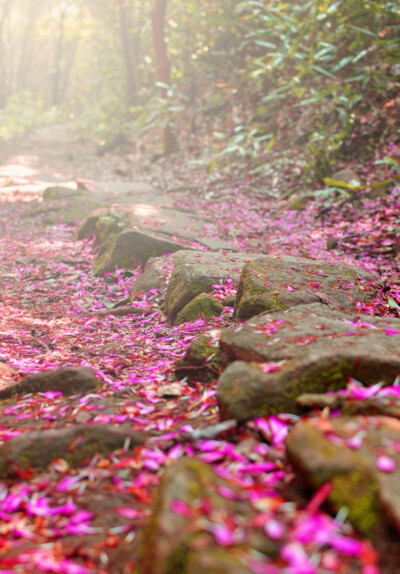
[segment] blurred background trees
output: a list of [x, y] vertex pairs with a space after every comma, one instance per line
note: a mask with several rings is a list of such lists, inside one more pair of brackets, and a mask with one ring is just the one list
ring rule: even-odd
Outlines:
[[[400, 1], [367, 0], [271, 0], [267, 1], [205, 0], [0, 0], [0, 137], [9, 137], [42, 122], [68, 117], [86, 137], [107, 141], [119, 133], [131, 141], [138, 141], [150, 133], [166, 154], [201, 141], [200, 147], [220, 156], [243, 158], [261, 169], [267, 153], [278, 143], [288, 145], [300, 144], [316, 158], [312, 169], [324, 171], [324, 164], [343, 154], [354, 154], [353, 138], [373, 147], [398, 113], [400, 62]], [[396, 110], [390, 114], [393, 100]]]

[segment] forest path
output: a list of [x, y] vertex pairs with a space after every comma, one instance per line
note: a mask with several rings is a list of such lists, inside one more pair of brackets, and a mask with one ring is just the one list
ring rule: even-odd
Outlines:
[[[1, 230], [0, 371], [4, 387], [28, 374], [64, 366], [92, 368], [99, 379], [91, 391], [72, 395], [52, 389], [8, 399], [0, 405], [0, 437], [12, 450], [0, 451], [1, 546], [0, 565], [5, 572], [64, 572], [74, 574], [162, 574], [167, 554], [187, 531], [198, 533], [186, 574], [219, 568], [218, 572], [263, 573], [333, 572], [375, 574], [376, 556], [369, 543], [361, 540], [347, 523], [336, 521], [318, 507], [329, 492], [317, 493], [308, 506], [291, 483], [293, 471], [287, 460], [284, 442], [298, 416], [289, 414], [258, 418], [239, 427], [232, 421], [220, 423], [215, 385], [174, 380], [174, 366], [196, 336], [210, 330], [217, 337], [220, 330], [235, 324], [227, 308], [220, 317], [172, 326], [151, 296], [138, 301], [149, 311], [141, 315], [112, 316], [102, 313], [128, 296], [141, 270], [119, 271], [104, 278], [93, 276], [91, 265], [97, 249], [91, 241], [73, 241], [78, 226], [48, 218], [39, 199], [47, 184], [71, 185], [80, 179], [87, 183], [115, 180], [115, 171], [126, 171], [120, 182], [135, 179], [130, 160], [112, 156], [100, 160], [86, 145], [58, 127], [2, 146], [0, 225]], [[315, 218], [318, 208], [268, 217], [275, 201], [261, 192], [252, 194], [244, 183], [218, 182], [212, 189], [197, 191], [193, 175], [177, 183], [176, 174], [163, 166], [137, 176], [141, 186], [159, 181], [159, 195], [181, 209], [198, 211], [214, 225], [220, 237], [245, 253], [306, 255], [354, 264], [357, 260], [357, 235], [346, 254], [327, 250], [327, 237], [339, 228], [339, 213], [333, 213], [331, 229]], [[65, 443], [47, 434], [53, 429], [100, 424], [95, 444], [111, 444], [108, 452], [86, 451], [86, 464], [76, 466], [71, 452], [81, 453], [79, 435], [65, 451]], [[172, 469], [161, 493], [155, 531], [142, 531], [150, 516], [150, 504], [166, 468]], [[383, 254], [365, 261], [365, 268], [386, 273], [390, 264]], [[138, 431], [142, 435], [119, 443], [113, 427]], [[191, 488], [194, 472], [204, 491], [197, 495]], [[386, 312], [387, 293], [375, 305]], [[27, 462], [19, 468], [9, 464], [10, 459]], [[194, 458], [200, 466], [190, 467], [185, 461]], [[209, 466], [223, 478], [207, 474]], [[152, 555], [160, 549], [161, 554], [152, 563]], [[396, 217], [396, 206], [386, 217]], [[390, 564], [384, 572], [394, 574]]]

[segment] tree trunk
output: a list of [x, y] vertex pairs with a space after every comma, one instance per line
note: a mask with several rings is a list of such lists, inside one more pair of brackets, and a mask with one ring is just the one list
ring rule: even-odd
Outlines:
[[7, 19], [10, 6], [11, 0], [4, 0], [0, 5], [1, 10], [0, 15], [0, 109], [5, 107], [7, 100], [7, 72], [5, 64], [5, 49], [4, 32], [5, 24]]
[[55, 52], [54, 69], [53, 81], [52, 98], [52, 105], [55, 106], [60, 104], [60, 84], [61, 76], [62, 60], [64, 40], [64, 30], [66, 14], [63, 10], [60, 14], [59, 33]]
[[37, 4], [35, 0], [30, 1], [26, 24], [23, 37], [22, 45], [17, 74], [17, 91], [27, 88], [29, 72], [32, 67], [32, 40], [35, 24], [35, 20]]
[[[164, 35], [164, 28], [167, 0], [154, 0], [152, 16], [153, 39], [154, 45], [158, 81], [163, 83], [169, 85], [170, 81], [170, 71], [167, 53], [167, 48]], [[166, 124], [163, 134], [164, 142], [164, 154], [167, 155], [178, 151], [178, 144], [176, 136], [170, 124]], [[167, 99], [167, 89], [161, 86], [161, 98]]]
[[130, 33], [128, 12], [126, 0], [119, 0], [120, 29], [121, 33], [121, 39], [125, 66], [127, 86], [127, 98], [128, 104], [132, 106], [136, 104], [137, 98], [137, 94], [139, 87], [139, 77], [138, 73], [137, 60], [133, 50], [133, 41]]

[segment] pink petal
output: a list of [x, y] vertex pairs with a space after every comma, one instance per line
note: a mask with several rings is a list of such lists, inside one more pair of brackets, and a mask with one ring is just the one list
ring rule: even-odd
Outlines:
[[277, 540], [281, 538], [283, 536], [285, 529], [284, 525], [276, 520], [271, 519], [267, 522], [264, 527], [264, 530], [267, 535], [267, 536], [273, 540]]
[[178, 515], [179, 516], [187, 517], [189, 516], [191, 512], [191, 508], [189, 504], [183, 501], [176, 499], [171, 502], [171, 509], [173, 513]]
[[222, 546], [230, 546], [234, 544], [233, 534], [229, 528], [224, 524], [214, 524], [216, 525], [211, 525], [208, 529], [214, 536], [217, 543]]
[[128, 507], [118, 507], [120, 508], [116, 508], [116, 512], [120, 515], [126, 518], [130, 519], [134, 519], [138, 518], [143, 517], [144, 514], [143, 511], [138, 510], [134, 508]]
[[70, 490], [70, 487], [74, 485], [82, 479], [82, 476], [68, 476], [70, 477], [66, 477], [59, 482], [56, 488], [57, 491], [63, 491]]
[[376, 463], [376, 467], [383, 472], [389, 473], [393, 472], [396, 468], [396, 463], [389, 457], [384, 455], [377, 457]]
[[330, 545], [334, 548], [340, 552], [350, 555], [355, 556], [359, 555], [363, 547], [362, 543], [358, 540], [344, 536], [334, 536], [330, 541]]

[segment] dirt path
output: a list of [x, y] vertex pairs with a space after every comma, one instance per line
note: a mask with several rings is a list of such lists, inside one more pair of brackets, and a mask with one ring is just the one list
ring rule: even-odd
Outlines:
[[[220, 425], [214, 385], [174, 380], [174, 366], [194, 338], [207, 330], [217, 331], [233, 322], [227, 308], [220, 317], [172, 327], [153, 299], [143, 296], [144, 315], [104, 316], [100, 313], [126, 297], [141, 269], [111, 274], [106, 279], [93, 277], [91, 266], [97, 248], [89, 241], [73, 241], [76, 226], [53, 222], [44, 226], [46, 214], [32, 213], [44, 188], [55, 183], [73, 187], [76, 180], [108, 180], [125, 170], [121, 179], [133, 179], [129, 160], [113, 156], [103, 160], [60, 127], [2, 147], [0, 173], [0, 376], [4, 387], [30, 373], [66, 366], [93, 368], [101, 384], [85, 394], [67, 395], [53, 390], [12, 398], [0, 404], [0, 440], [6, 442], [28, 433], [99, 423], [100, 440], [106, 440], [111, 425], [140, 431], [147, 442], [132, 449], [129, 441], [101, 455], [95, 451], [83, 465], [75, 465], [62, 450], [41, 469], [39, 458], [24, 468], [5, 469], [0, 484], [0, 572], [51, 572], [113, 574], [173, 572], [143, 565], [142, 531], [150, 516], [150, 504], [165, 469], [187, 456], [209, 465], [223, 477], [227, 508], [236, 488], [247, 508], [239, 512], [208, 509], [206, 496], [194, 522], [235, 563], [235, 570], [221, 560], [217, 572], [294, 573], [331, 572], [376, 574], [376, 556], [368, 541], [362, 541], [347, 523], [335, 520], [319, 509], [325, 494], [317, 494], [307, 506], [291, 484], [292, 470], [286, 459], [284, 441], [297, 416], [282, 415], [257, 419], [238, 428], [234, 424]], [[266, 215], [274, 202], [248, 197], [246, 189], [228, 185], [223, 193], [198, 197], [195, 204], [217, 225], [219, 235], [244, 251], [284, 252], [355, 263], [358, 251], [350, 249], [342, 254], [327, 251], [326, 242], [332, 231], [313, 223], [313, 210], [304, 215], [304, 225], [297, 226], [295, 211], [266, 224]], [[364, 263], [367, 269], [387, 272], [388, 262], [380, 255]], [[169, 194], [169, 200], [187, 208], [193, 200], [179, 189]], [[188, 516], [186, 506], [176, 506], [171, 528]], [[254, 531], [266, 539], [257, 549], [251, 541]], [[154, 181], [154, 175], [141, 173], [140, 181]], [[211, 543], [198, 539], [198, 552]], [[196, 572], [212, 571], [207, 564], [197, 568]], [[68, 447], [69, 452], [79, 446], [79, 440]], [[34, 450], [34, 442], [24, 446]]]

